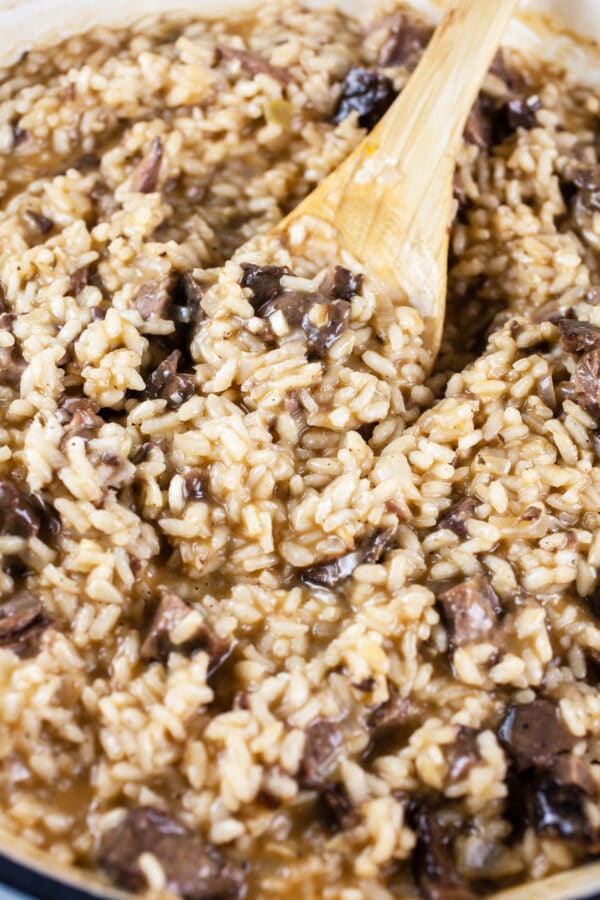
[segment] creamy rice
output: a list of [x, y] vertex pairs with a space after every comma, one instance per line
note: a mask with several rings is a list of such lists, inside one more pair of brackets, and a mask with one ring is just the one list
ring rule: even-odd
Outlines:
[[169, 18], [71, 39], [53, 51], [33, 51], [1, 76], [0, 103], [0, 825], [66, 864], [74, 864], [124, 888], [185, 897], [425, 898], [466, 898], [572, 867], [600, 850], [600, 594], [598, 589], [600, 490], [600, 273], [599, 100], [565, 72], [505, 54], [496, 59], [466, 131], [456, 174], [446, 331], [436, 368], [421, 341], [423, 322], [409, 307], [381, 334], [374, 285], [355, 260], [336, 256], [334, 237], [316, 222], [302, 221], [278, 239], [264, 234], [355, 147], [410, 76], [429, 34], [427, 25], [388, 5], [366, 26], [342, 15], [281, 3], [264, 5], [255, 18], [206, 23]]

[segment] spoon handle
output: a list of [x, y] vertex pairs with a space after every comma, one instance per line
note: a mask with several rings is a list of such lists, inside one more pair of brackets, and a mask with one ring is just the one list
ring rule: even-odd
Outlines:
[[436, 168], [441, 157], [455, 154], [467, 118], [516, 4], [516, 0], [454, 0], [440, 26], [435, 32], [419, 66], [409, 81], [398, 102], [383, 119], [372, 135], [380, 153], [402, 159], [402, 169], [410, 172], [413, 179], [419, 171], [426, 180]]

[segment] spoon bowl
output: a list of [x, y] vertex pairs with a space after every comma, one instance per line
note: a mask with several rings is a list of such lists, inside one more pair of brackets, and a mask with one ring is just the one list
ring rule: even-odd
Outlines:
[[306, 217], [319, 220], [332, 228], [340, 253], [346, 252], [355, 259], [376, 287], [378, 298], [376, 327], [379, 334], [385, 334], [395, 319], [395, 307], [410, 305], [418, 311], [424, 321], [423, 342], [432, 366], [440, 347], [445, 311], [448, 249], [453, 205], [453, 180], [456, 160], [464, 126], [518, 0], [454, 0], [433, 36], [409, 83], [373, 130], [345, 160], [277, 226], [276, 233], [285, 234], [293, 224]]

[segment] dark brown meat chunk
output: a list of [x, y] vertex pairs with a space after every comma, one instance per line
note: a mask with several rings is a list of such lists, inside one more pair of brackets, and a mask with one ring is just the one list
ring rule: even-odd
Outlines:
[[576, 366], [575, 389], [578, 403], [600, 424], [600, 351], [596, 350], [582, 356], [578, 361]]
[[201, 623], [190, 638], [184, 644], [174, 644], [170, 637], [173, 630], [193, 609], [174, 592], [163, 592], [146, 637], [141, 646], [140, 655], [143, 660], [165, 662], [171, 652], [178, 652], [190, 655], [200, 650], [205, 650], [209, 657], [209, 670], [211, 674], [223, 660], [230, 650], [230, 646], [228, 642], [218, 637], [205, 622]]
[[301, 574], [302, 581], [308, 584], [333, 589], [338, 587], [348, 579], [357, 567], [363, 564], [377, 563], [387, 551], [396, 545], [397, 539], [397, 529], [392, 527], [378, 531], [371, 531], [357, 543], [356, 549], [327, 562], [304, 569]]
[[320, 788], [318, 802], [326, 827], [333, 832], [350, 829], [356, 824], [357, 816], [354, 806], [343, 784], [337, 782], [326, 784]]
[[473, 517], [475, 509], [478, 507], [479, 503], [478, 499], [474, 497], [465, 497], [450, 507], [444, 515], [439, 519], [437, 527], [440, 529], [449, 529], [462, 538], [466, 538], [468, 535], [466, 528], [466, 524], [467, 520]]
[[208, 491], [208, 477], [206, 473], [203, 469], [189, 467], [183, 472], [184, 488], [185, 497], [189, 500], [201, 500], [206, 498]]
[[30, 228], [42, 235], [48, 234], [54, 227], [54, 221], [44, 215], [33, 210], [27, 209], [24, 214], [25, 219]]
[[432, 35], [432, 29], [423, 23], [411, 19], [403, 13], [398, 13], [394, 18], [391, 29], [391, 34], [381, 49], [379, 59], [379, 65], [383, 67], [394, 66], [405, 66], [409, 71], [413, 71], [420, 59], [422, 54]]
[[266, 74], [282, 84], [288, 84], [294, 81], [293, 77], [289, 71], [282, 67], [273, 65], [262, 57], [252, 52], [240, 49], [224, 46], [219, 46], [218, 50], [222, 58], [227, 59], [235, 59], [239, 61], [241, 66], [252, 75], [259, 74]]
[[475, 729], [460, 725], [457, 730], [456, 738], [453, 743], [444, 745], [444, 752], [448, 768], [446, 778], [446, 786], [452, 785], [463, 780], [467, 775], [471, 768], [479, 762], [480, 758], [477, 742], [478, 733]]
[[57, 418], [64, 427], [64, 433], [60, 448], [64, 451], [68, 441], [74, 437], [81, 437], [86, 441], [93, 437], [104, 424], [103, 419], [97, 415], [99, 408], [97, 402], [87, 398], [65, 398], [57, 411]]
[[518, 770], [522, 770], [534, 765], [540, 766], [548, 763], [555, 755], [572, 749], [577, 741], [564, 725], [557, 705], [551, 700], [538, 698], [531, 703], [513, 705], [500, 725], [498, 731], [498, 736], [511, 755]]
[[132, 190], [143, 193], [151, 193], [156, 191], [163, 154], [163, 146], [160, 138], [156, 137], [152, 141], [149, 147], [133, 172], [131, 183]]
[[0, 535], [9, 535], [27, 538], [38, 535], [41, 523], [41, 517], [39, 512], [36, 508], [32, 497], [28, 496], [7, 479], [0, 479]]
[[342, 733], [338, 723], [334, 721], [325, 719], [318, 719], [307, 729], [305, 746], [299, 772], [299, 782], [303, 788], [319, 789], [328, 783], [327, 776], [335, 761], [341, 749], [342, 743]]
[[586, 353], [600, 348], [600, 327], [584, 321], [563, 317], [558, 322], [561, 335], [560, 342], [560, 347], [564, 352], [576, 354]]
[[18, 656], [24, 657], [32, 655], [37, 649], [41, 635], [50, 623], [44, 615], [42, 606], [38, 598], [26, 590], [19, 590], [10, 600], [0, 603], [0, 648], [13, 650]]
[[445, 621], [449, 631], [450, 644], [455, 648], [470, 642], [487, 640], [491, 637], [501, 611], [500, 602], [493, 588], [484, 576], [478, 575], [440, 593], [437, 598], [442, 607]]
[[97, 861], [114, 883], [130, 891], [140, 891], [148, 886], [137, 862], [141, 854], [150, 853], [157, 859], [164, 871], [167, 889], [185, 900], [227, 900], [231, 898], [244, 898], [246, 890], [242, 871], [231, 864], [211, 845], [159, 810], [151, 807], [138, 807], [129, 811], [121, 823], [102, 836]]
[[21, 378], [27, 365], [19, 347], [16, 344], [11, 347], [0, 348], [0, 385], [11, 388], [13, 390], [18, 391], [20, 387]]
[[245, 288], [249, 288], [252, 293], [251, 302], [256, 313], [267, 303], [275, 298], [282, 292], [281, 283], [281, 278], [291, 273], [287, 267], [269, 266], [259, 266], [248, 263], [242, 263], [243, 274], [240, 284]]
[[177, 371], [181, 356], [180, 350], [174, 350], [157, 368], [150, 376], [146, 392], [146, 396], [151, 399], [166, 399], [168, 409], [176, 409], [193, 396], [195, 392], [194, 376], [190, 373], [178, 373]]
[[393, 102], [397, 95], [392, 81], [386, 76], [375, 71], [359, 67], [351, 69], [346, 76], [342, 86], [342, 92], [332, 118], [334, 123], [338, 124], [354, 112], [358, 113], [358, 124], [370, 131], [382, 117]]
[[457, 874], [450, 833], [435, 812], [427, 809], [419, 809], [415, 816], [415, 825], [417, 833], [417, 841], [412, 858], [414, 878], [421, 894], [427, 900], [474, 900], [475, 895], [468, 890]]
[[177, 289], [179, 279], [177, 273], [171, 272], [170, 274], [158, 279], [150, 281], [141, 286], [133, 303], [144, 321], [153, 318], [170, 318], [172, 307]]

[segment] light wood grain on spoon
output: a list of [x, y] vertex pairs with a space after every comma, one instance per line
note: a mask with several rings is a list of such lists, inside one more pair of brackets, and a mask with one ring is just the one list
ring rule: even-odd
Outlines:
[[379, 123], [348, 158], [280, 224], [279, 231], [305, 215], [319, 218], [335, 229], [340, 250], [347, 250], [378, 285], [378, 329], [381, 333], [394, 320], [394, 304], [413, 305], [425, 320], [424, 343], [433, 360], [439, 349], [445, 310], [448, 246], [453, 204], [453, 180], [456, 158], [465, 123], [516, 4], [516, 0], [454, 0], [407, 85]]

